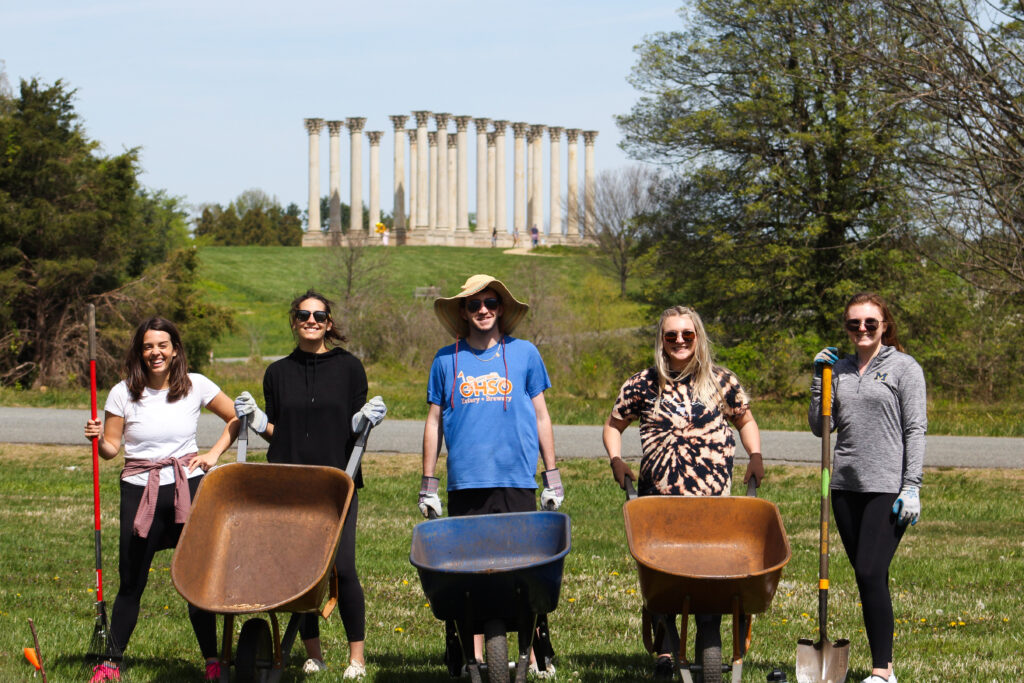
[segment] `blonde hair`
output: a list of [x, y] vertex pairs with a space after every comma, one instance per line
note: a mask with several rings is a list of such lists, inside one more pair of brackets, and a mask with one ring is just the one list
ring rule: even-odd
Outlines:
[[[714, 374], [715, 367], [713, 353], [700, 315], [693, 309], [683, 306], [674, 306], [665, 310], [661, 315], [656, 334], [654, 354], [655, 366], [658, 376], [658, 402], [668, 383], [692, 376], [691, 384], [694, 397], [707, 406], [720, 406], [723, 401], [722, 391]], [[663, 338], [665, 321], [674, 317], [688, 317], [693, 324], [696, 335], [693, 356], [681, 371], [675, 372], [671, 370], [664, 348]]]

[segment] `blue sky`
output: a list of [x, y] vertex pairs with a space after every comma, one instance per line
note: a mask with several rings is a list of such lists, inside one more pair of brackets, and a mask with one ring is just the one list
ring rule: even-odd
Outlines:
[[[143, 184], [185, 198], [189, 204], [225, 203], [252, 187], [306, 208], [308, 139], [302, 118], [314, 116], [330, 119], [366, 116], [366, 130], [386, 130], [381, 146], [382, 208], [391, 210], [392, 128], [388, 115], [419, 109], [597, 130], [596, 163], [599, 171], [631, 163], [621, 150], [613, 115], [628, 112], [639, 94], [625, 81], [635, 60], [632, 47], [653, 31], [679, 29], [678, 2], [645, 0], [492, 3], [449, 0], [428, 3], [387, 0], [286, 3], [255, 0], [240, 2], [50, 1], [30, 3], [0, 0], [0, 56], [13, 89], [20, 79], [36, 77], [47, 83], [62, 79], [78, 90], [76, 104], [88, 132], [109, 154], [140, 146]], [[348, 202], [348, 130], [342, 136], [342, 198]], [[327, 135], [323, 130], [321, 152], [322, 195], [327, 193]], [[473, 211], [475, 171], [470, 166], [470, 207]], [[368, 143], [363, 136], [364, 175], [368, 168]], [[475, 162], [475, 141], [470, 127], [470, 160]]]

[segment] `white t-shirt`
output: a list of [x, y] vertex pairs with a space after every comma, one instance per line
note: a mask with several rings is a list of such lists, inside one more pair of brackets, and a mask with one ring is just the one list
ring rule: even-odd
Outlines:
[[[196, 432], [201, 407], [207, 405], [220, 391], [218, 386], [201, 374], [189, 373], [192, 389], [189, 394], [172, 403], [167, 401], [168, 390], [145, 389], [137, 402], [132, 401], [125, 381], [121, 381], [111, 389], [104, 407], [105, 412], [124, 418], [124, 439], [126, 460], [150, 460], [181, 456], [197, 452]], [[160, 474], [160, 486], [174, 483], [173, 467], [169, 465], [162, 468]], [[124, 478], [126, 482], [143, 486], [147, 484], [148, 472]], [[203, 475], [202, 468], [196, 468], [189, 476], [194, 477]]]

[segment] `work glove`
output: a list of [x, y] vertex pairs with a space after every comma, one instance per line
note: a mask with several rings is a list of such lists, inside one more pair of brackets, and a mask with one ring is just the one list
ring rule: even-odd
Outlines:
[[613, 457], [610, 462], [614, 478], [621, 488], [625, 491], [625, 481], [627, 477], [636, 482], [636, 477], [631, 468], [621, 457]]
[[542, 473], [543, 489], [541, 496], [541, 507], [545, 510], [558, 510], [564, 499], [564, 493], [559, 470], [555, 468], [550, 470], [547, 470]]
[[814, 375], [821, 378], [824, 365], [832, 366], [838, 359], [838, 351], [837, 347], [826, 347], [814, 357]]
[[246, 416], [249, 416], [248, 426], [257, 434], [262, 434], [266, 431], [268, 423], [268, 417], [257, 405], [254, 399], [247, 391], [243, 391], [234, 401], [234, 407], [236, 416], [240, 419]]
[[906, 525], [908, 521], [911, 525], [915, 525], [920, 515], [921, 508], [919, 494], [919, 488], [916, 486], [903, 486], [892, 508], [892, 512], [897, 516], [897, 522], [901, 525]]
[[364, 420], [368, 421], [371, 425], [375, 427], [382, 421], [386, 414], [387, 410], [386, 406], [381, 396], [374, 396], [356, 413], [352, 417], [351, 424], [353, 433], [359, 433], [362, 428]]
[[422, 476], [421, 481], [421, 487], [418, 500], [418, 506], [421, 513], [425, 518], [429, 518], [429, 510], [433, 510], [439, 518], [442, 514], [442, 508], [440, 499], [437, 492], [439, 484], [439, 479], [435, 477]]

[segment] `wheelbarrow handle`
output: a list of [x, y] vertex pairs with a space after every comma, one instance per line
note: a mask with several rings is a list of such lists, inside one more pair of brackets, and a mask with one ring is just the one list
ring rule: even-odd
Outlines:
[[632, 500], [637, 498], [638, 494], [634, 486], [632, 478], [627, 475], [624, 479], [624, 489], [626, 493], [627, 500]]
[[357, 438], [345, 469], [350, 478], [354, 478], [362, 459], [369, 434], [374, 425], [368, 420], [364, 418], [360, 422], [360, 427]]
[[747, 484], [747, 488], [746, 495], [749, 497], [757, 497], [757, 490], [759, 483], [756, 476], [751, 476]]
[[237, 456], [236, 461], [240, 463], [246, 462], [247, 448], [248, 424], [249, 416], [247, 414], [241, 416], [240, 421], [240, 427], [237, 438]]

